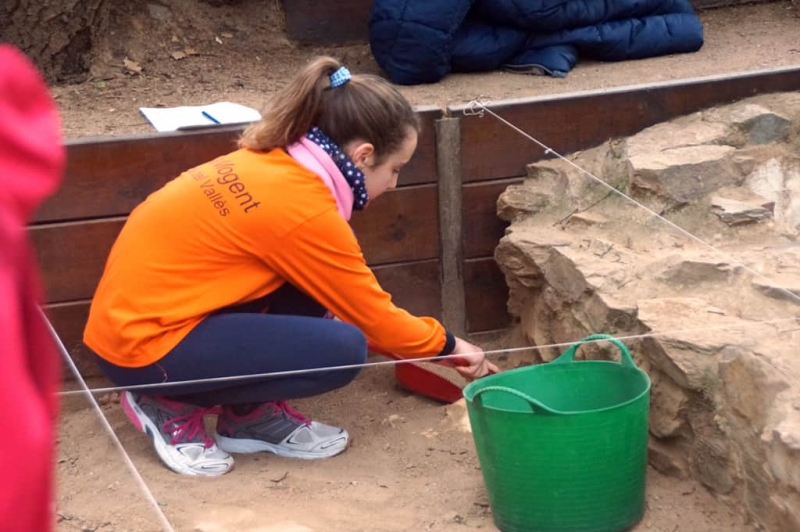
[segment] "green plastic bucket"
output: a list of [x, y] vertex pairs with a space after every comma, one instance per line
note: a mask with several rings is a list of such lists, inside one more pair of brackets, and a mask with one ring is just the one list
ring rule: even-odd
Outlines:
[[[592, 335], [575, 344], [553, 362], [507, 371], [472, 382], [464, 390], [471, 426], [495, 524], [502, 532], [616, 532], [628, 529], [642, 518], [645, 508], [645, 498], [650, 382], [649, 376], [635, 365], [627, 348], [609, 335]], [[574, 361], [575, 352], [583, 343], [595, 340], [609, 340], [621, 350], [621, 363], [606, 361]]]

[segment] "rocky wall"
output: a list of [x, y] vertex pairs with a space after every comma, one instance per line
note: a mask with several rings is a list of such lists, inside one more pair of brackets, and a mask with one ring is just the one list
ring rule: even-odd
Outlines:
[[[494, 253], [510, 287], [509, 309], [530, 344], [541, 345], [574, 341], [592, 333], [651, 336], [627, 341], [638, 363], [652, 376], [650, 463], [667, 474], [695, 477], [720, 497], [739, 505], [762, 529], [778, 532], [800, 529], [800, 227], [800, 93], [759, 97], [659, 124], [626, 139], [614, 140], [585, 152], [532, 164], [524, 184], [509, 187], [498, 200], [498, 215], [512, 224]], [[579, 351], [590, 358], [614, 356], [614, 351], [597, 343]], [[538, 350], [542, 362], [558, 355], [555, 349]]]

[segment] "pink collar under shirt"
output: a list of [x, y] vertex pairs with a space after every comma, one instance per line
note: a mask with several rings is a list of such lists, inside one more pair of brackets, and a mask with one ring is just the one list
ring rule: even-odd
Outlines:
[[310, 171], [319, 176], [331, 191], [335, 199], [338, 210], [345, 220], [349, 221], [353, 212], [354, 198], [353, 192], [347, 181], [329, 155], [319, 145], [303, 136], [301, 140], [287, 148], [287, 153], [297, 162]]

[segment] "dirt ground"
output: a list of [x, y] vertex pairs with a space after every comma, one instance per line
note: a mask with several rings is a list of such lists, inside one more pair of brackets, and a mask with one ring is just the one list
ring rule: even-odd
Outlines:
[[[342, 59], [355, 73], [380, 73], [367, 44], [324, 48], [292, 45], [281, 33], [281, 16], [274, 0], [244, 0], [239, 6], [215, 8], [195, 0], [169, 0], [169, 20], [161, 21], [136, 6], [145, 2], [121, 3], [111, 25], [112, 33], [99, 51], [92, 78], [83, 84], [57, 87], [53, 90], [62, 111], [66, 138], [154, 132], [153, 128], [138, 111], [139, 107], [199, 105], [226, 99], [260, 109], [269, 93], [282, 86], [311, 56], [326, 54]], [[451, 75], [438, 84], [402, 88], [403, 93], [415, 104], [447, 105], [467, 102], [479, 97], [488, 100], [518, 98], [783, 67], [800, 65], [800, 10], [790, 1], [703, 11], [706, 43], [698, 53], [618, 63], [581, 62], [564, 80], [499, 72]]]
[[[160, 464], [147, 437], [133, 429], [113, 397], [103, 397], [103, 411], [169, 521], [177, 531], [220, 532], [377, 532], [498, 530], [493, 524], [471, 434], [463, 431], [463, 409], [449, 408], [396, 388], [390, 368], [367, 368], [351, 386], [321, 397], [295, 402], [295, 406], [314, 418], [348, 427], [354, 443], [343, 455], [316, 462], [295, 461], [269, 455], [237, 455], [235, 471], [215, 479], [188, 478], [172, 473]], [[59, 458], [58, 531], [135, 532], [160, 530], [156, 514], [126, 468], [122, 456], [100, 424], [96, 411], [72, 405], [71, 412], [63, 417]], [[665, 477], [651, 470], [648, 478], [647, 513], [636, 532], [744, 532], [750, 530], [736, 511], [713, 499], [705, 489], [692, 482]]]
[[[134, 431], [112, 396], [103, 398], [103, 411], [171, 524], [179, 531], [218, 532], [314, 532], [494, 530], [471, 436], [460, 428], [460, 416], [449, 416], [445, 407], [398, 389], [389, 368], [366, 369], [351, 387], [317, 398], [294, 403], [312, 417], [348, 428], [355, 439], [352, 447], [341, 456], [318, 462], [293, 461], [272, 456], [238, 456], [236, 470], [218, 479], [183, 478], [161, 467], [146, 436]], [[249, 0], [234, 8], [216, 8], [191, 0], [169, 0], [169, 11], [156, 11], [161, 21], [144, 10], [113, 18], [113, 33], [101, 50], [91, 80], [79, 85], [52, 87], [61, 109], [66, 138], [127, 135], [154, 131], [137, 109], [142, 106], [196, 105], [228, 100], [256, 107], [310, 58], [322, 53], [340, 57], [355, 72], [379, 73], [366, 45], [325, 48], [292, 45], [280, 34], [281, 19], [273, 1]], [[565, 80], [500, 73], [450, 76], [437, 85], [401, 88], [413, 103], [443, 105], [481, 98], [493, 100], [578, 91], [735, 72], [800, 65], [800, 19], [789, 1], [703, 12], [707, 45], [695, 54], [613, 64], [581, 63]], [[157, 518], [86, 399], [67, 400], [62, 417], [58, 463], [58, 531], [159, 531]], [[728, 506], [691, 481], [668, 478], [650, 470], [648, 482], [648, 513], [636, 532], [743, 532], [750, 529], [736, 509]]]

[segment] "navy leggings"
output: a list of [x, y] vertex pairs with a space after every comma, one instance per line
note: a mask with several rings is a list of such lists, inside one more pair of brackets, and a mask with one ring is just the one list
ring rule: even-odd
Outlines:
[[[140, 368], [127, 368], [118, 366], [96, 357], [105, 375], [118, 386], [126, 386], [258, 374], [315, 368], [364, 364], [368, 348], [364, 334], [354, 326], [325, 318], [326, 309], [287, 282], [275, 292], [264, 298], [242, 305], [224, 309], [205, 318], [173, 349], [156, 363]], [[137, 393], [161, 395], [177, 401], [203, 406], [247, 404], [314, 396], [342, 387], [352, 381], [360, 370], [356, 368], [324, 371], [277, 377], [258, 377], [227, 382], [194, 383], [135, 390]], [[262, 312], [268, 305], [268, 313]]]

